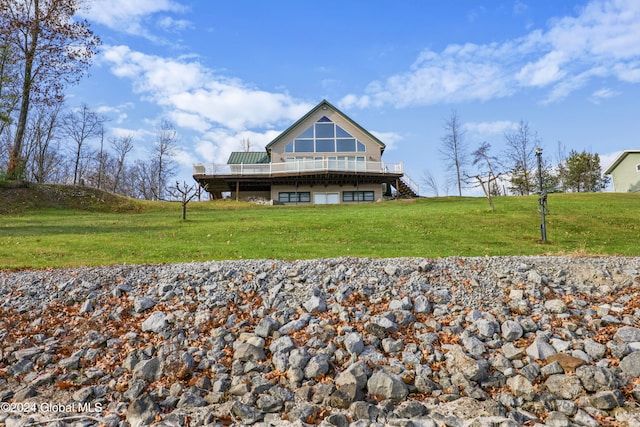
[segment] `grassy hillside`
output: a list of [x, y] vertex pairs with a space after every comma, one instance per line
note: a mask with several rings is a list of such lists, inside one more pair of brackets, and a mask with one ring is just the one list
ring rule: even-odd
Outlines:
[[53, 208], [109, 212], [129, 212], [138, 211], [144, 208], [145, 202], [128, 198], [88, 187], [79, 187], [49, 184], [45, 185], [22, 182], [1, 182], [0, 187], [0, 215], [18, 213], [31, 209]]
[[[5, 189], [0, 189], [0, 206], [13, 206], [0, 215], [0, 268], [33, 268], [128, 263], [159, 263], [251, 258], [302, 259], [343, 256], [382, 257], [414, 256], [419, 257], [519, 255], [548, 254], [640, 255], [640, 194], [549, 194], [550, 213], [547, 217], [548, 244], [540, 244], [540, 221], [536, 196], [496, 198], [496, 212], [491, 212], [485, 199], [450, 197], [353, 205], [311, 206], [261, 206], [229, 201], [193, 202], [188, 205], [187, 221], [180, 220], [180, 203], [149, 203], [103, 194], [87, 195], [88, 189], [70, 189], [83, 194], [67, 195], [67, 203], [38, 192], [24, 200], [10, 202]], [[36, 204], [37, 198], [54, 200]]]

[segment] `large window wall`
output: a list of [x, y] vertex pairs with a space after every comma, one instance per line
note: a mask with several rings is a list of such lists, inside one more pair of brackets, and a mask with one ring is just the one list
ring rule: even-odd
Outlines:
[[333, 122], [325, 116], [324, 116], [299, 135], [291, 142], [285, 146], [285, 153], [364, 153], [366, 150], [365, 144], [358, 140], [338, 125]]

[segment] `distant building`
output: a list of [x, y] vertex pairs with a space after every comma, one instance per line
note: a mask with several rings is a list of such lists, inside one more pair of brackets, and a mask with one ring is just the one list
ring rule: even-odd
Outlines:
[[612, 176], [613, 182], [613, 188], [614, 192], [640, 192], [640, 150], [626, 150], [621, 153], [611, 165], [605, 170], [604, 174]]
[[419, 193], [418, 186], [403, 172], [403, 163], [384, 163], [381, 158], [386, 145], [360, 126], [335, 107], [324, 100], [268, 144], [262, 152], [232, 152], [226, 164], [208, 166], [195, 164], [193, 177], [198, 183], [215, 197], [221, 197], [222, 193], [231, 193], [232, 198], [242, 200], [253, 198], [262, 198], [285, 204], [326, 204], [372, 202], [394, 195], [400, 197], [417, 197]]

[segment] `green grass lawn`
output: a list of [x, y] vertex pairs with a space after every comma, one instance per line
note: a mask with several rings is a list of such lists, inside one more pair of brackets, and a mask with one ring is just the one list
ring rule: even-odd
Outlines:
[[189, 203], [186, 222], [181, 220], [180, 203], [144, 203], [134, 212], [117, 213], [61, 208], [29, 208], [20, 212], [0, 214], [0, 269], [118, 264], [163, 263], [231, 259], [303, 259], [346, 256], [371, 257], [430, 257], [556, 254], [599, 255], [640, 255], [640, 194], [599, 193], [595, 194], [551, 194], [548, 199], [550, 212], [547, 216], [547, 244], [540, 243], [540, 220], [536, 196], [496, 198], [494, 212], [490, 211], [486, 199], [450, 197], [351, 205], [309, 206], [263, 206], [227, 201]]

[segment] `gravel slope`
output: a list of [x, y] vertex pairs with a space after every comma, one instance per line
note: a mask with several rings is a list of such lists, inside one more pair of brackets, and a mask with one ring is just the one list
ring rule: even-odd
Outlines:
[[0, 272], [0, 426], [35, 425], [49, 420], [54, 425], [296, 425], [315, 424], [342, 426], [394, 425], [399, 426], [640, 425], [640, 297], [640, 258], [498, 257], [494, 258], [398, 259], [339, 258], [290, 262], [266, 260], [8, 272]]

